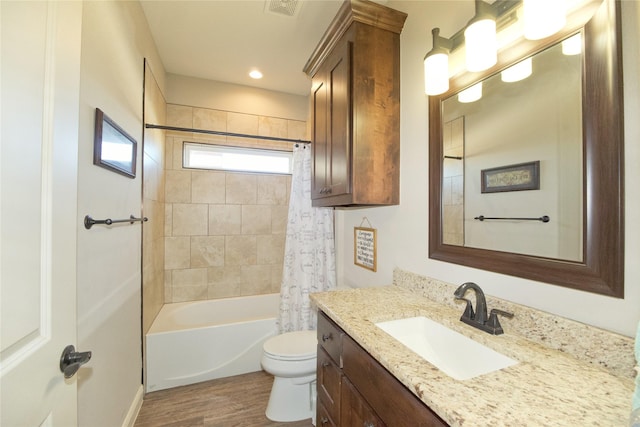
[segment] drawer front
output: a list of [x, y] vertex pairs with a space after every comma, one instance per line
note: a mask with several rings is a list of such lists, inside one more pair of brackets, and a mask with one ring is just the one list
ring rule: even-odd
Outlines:
[[319, 344], [318, 348], [317, 367], [317, 397], [332, 420], [338, 420], [340, 412], [341, 400], [340, 394], [343, 377], [342, 372], [323, 348]]
[[317, 410], [316, 423], [317, 427], [336, 427], [338, 424], [335, 423], [324, 406], [320, 402], [317, 406]]
[[318, 343], [341, 369], [342, 366], [341, 362], [342, 340], [344, 333], [340, 328], [323, 313], [319, 311], [318, 316], [318, 324], [317, 328], [318, 338]]
[[340, 422], [342, 426], [384, 427], [384, 423], [376, 414], [346, 377], [342, 383], [341, 395], [342, 397], [342, 409]]
[[441, 419], [371, 356], [349, 337], [345, 336], [343, 340], [343, 372], [370, 406], [374, 408], [380, 419], [389, 425], [424, 427], [443, 427], [448, 425]]

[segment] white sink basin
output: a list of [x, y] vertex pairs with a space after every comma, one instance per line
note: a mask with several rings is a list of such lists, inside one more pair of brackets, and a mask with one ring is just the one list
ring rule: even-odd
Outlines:
[[469, 379], [517, 364], [518, 362], [461, 334], [425, 317], [415, 317], [377, 323], [377, 326], [423, 358], [454, 379], [461, 380]]

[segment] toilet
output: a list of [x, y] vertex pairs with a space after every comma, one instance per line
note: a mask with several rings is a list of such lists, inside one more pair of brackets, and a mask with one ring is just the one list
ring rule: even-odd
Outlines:
[[266, 411], [266, 417], [273, 421], [282, 422], [297, 421], [312, 418], [312, 422], [315, 426], [316, 385], [317, 342], [316, 330], [289, 332], [269, 338], [263, 344], [262, 369], [275, 376]]

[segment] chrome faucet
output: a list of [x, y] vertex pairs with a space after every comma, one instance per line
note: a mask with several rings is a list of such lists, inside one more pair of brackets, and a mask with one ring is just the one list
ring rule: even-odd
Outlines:
[[[492, 309], [489, 316], [487, 316], [487, 309], [485, 295], [481, 288], [476, 284], [472, 282], [466, 282], [457, 288], [454, 293], [455, 298], [466, 302], [465, 310], [460, 319], [461, 321], [486, 332], [496, 335], [502, 334], [504, 332], [498, 320], [498, 314], [508, 318], [512, 318], [513, 314], [502, 310]], [[476, 297], [475, 312], [470, 300], [464, 298], [465, 293], [471, 288], [475, 293]]]

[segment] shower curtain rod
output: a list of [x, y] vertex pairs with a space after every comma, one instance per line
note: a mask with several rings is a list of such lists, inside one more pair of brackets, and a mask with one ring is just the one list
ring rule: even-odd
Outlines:
[[276, 141], [281, 141], [304, 144], [310, 144], [312, 141], [306, 140], [292, 139], [286, 138], [245, 134], [208, 130], [168, 126], [149, 124], [145, 124], [145, 127], [149, 129], [157, 129], [174, 131], [200, 133], [217, 135], [248, 138]]

